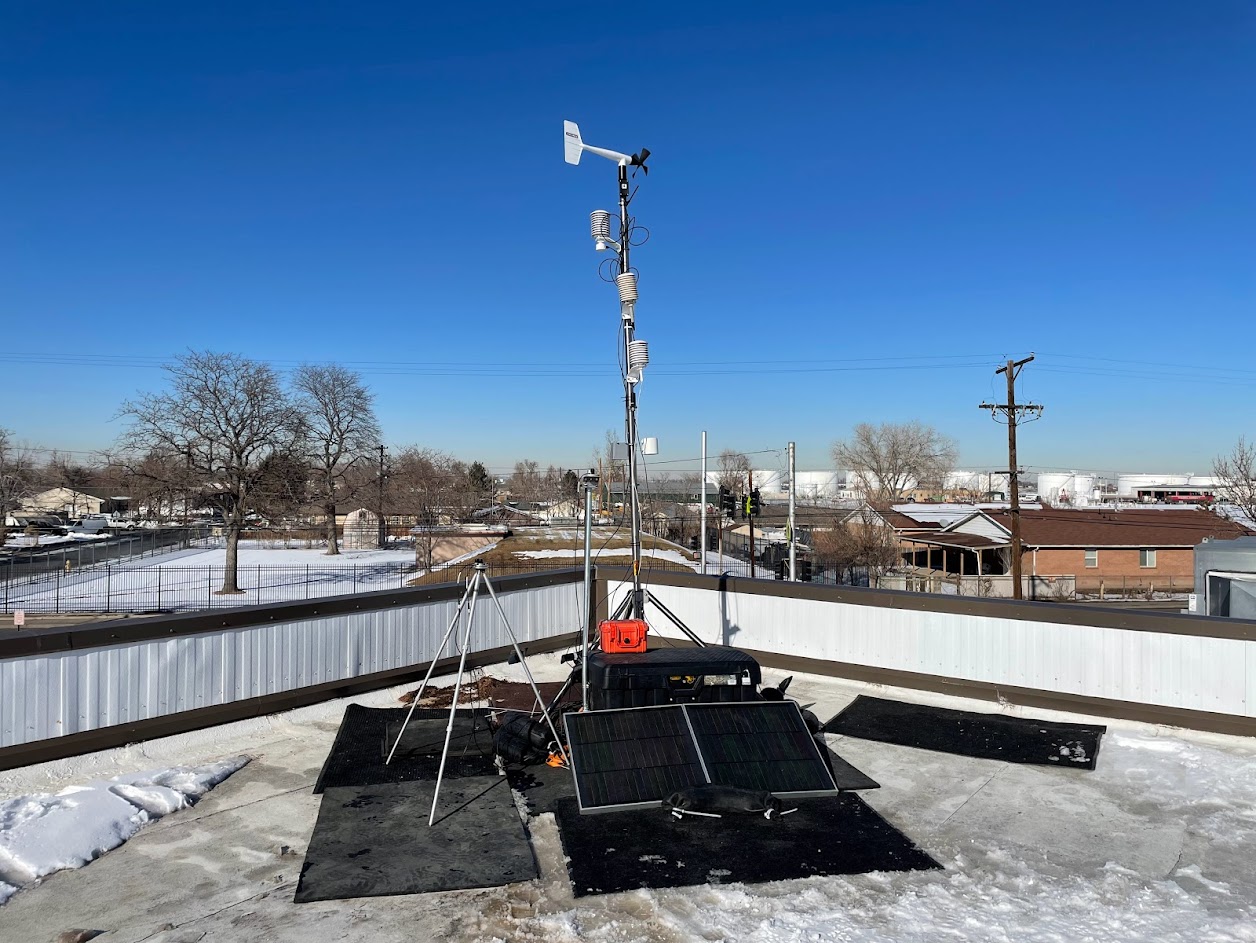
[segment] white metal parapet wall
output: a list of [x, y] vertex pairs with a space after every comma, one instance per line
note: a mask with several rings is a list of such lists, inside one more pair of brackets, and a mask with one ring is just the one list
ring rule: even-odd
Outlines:
[[[1139, 705], [1208, 712], [1236, 718], [1256, 718], [1256, 632], [1247, 638], [1209, 636], [1198, 617], [1155, 614], [1166, 627], [1149, 630], [1067, 622], [1051, 616], [1058, 612], [1081, 617], [1086, 611], [1068, 607], [1047, 614], [1050, 603], [1016, 604], [1021, 612], [1043, 611], [1042, 619], [939, 611], [924, 604], [901, 607], [782, 595], [768, 582], [760, 592], [714, 591], [715, 586], [670, 585], [656, 580], [648, 590], [705, 642], [825, 662]], [[652, 632], [677, 639], [681, 635], [663, 616], [648, 612]], [[624, 583], [611, 583], [608, 596], [611, 611], [624, 594]], [[1094, 619], [1112, 622], [1143, 615], [1101, 612]], [[992, 611], [1011, 602], [978, 606]]]
[[[0, 748], [14, 746], [322, 685], [431, 662], [446, 628], [456, 613], [460, 596], [383, 608], [304, 616], [300, 618], [132, 641], [108, 646], [0, 658]], [[498, 597], [519, 642], [537, 641], [579, 631], [582, 617], [581, 595], [576, 584], [568, 582], [511, 591], [498, 588]], [[476, 652], [508, 646], [510, 638], [488, 594], [480, 594], [470, 650]]]

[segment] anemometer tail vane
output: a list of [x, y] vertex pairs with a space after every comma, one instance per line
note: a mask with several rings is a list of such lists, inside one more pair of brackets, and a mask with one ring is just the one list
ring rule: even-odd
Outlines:
[[583, 146], [578, 125], [571, 121], [564, 121], [564, 131], [565, 159], [567, 163], [578, 166], [583, 150]]
[[567, 164], [579, 165], [582, 154], [586, 151], [611, 160], [623, 166], [641, 167], [648, 175], [648, 168], [645, 163], [650, 153], [648, 149], [643, 148], [636, 154], [630, 155], [608, 149], [588, 145], [583, 142], [578, 125], [574, 122], [564, 120], [564, 154]]

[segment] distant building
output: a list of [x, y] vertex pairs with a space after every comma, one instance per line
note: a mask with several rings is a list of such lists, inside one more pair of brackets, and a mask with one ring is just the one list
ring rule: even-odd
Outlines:
[[[1233, 539], [1251, 534], [1244, 526], [1201, 509], [1178, 510], [1037, 508], [1021, 511], [1022, 571], [1027, 576], [1075, 576], [1077, 592], [1098, 592], [1102, 588], [1114, 590], [1127, 585], [1186, 592], [1195, 584], [1195, 546], [1206, 540]], [[973, 510], [969, 515], [931, 531], [901, 535], [906, 559], [915, 566], [960, 575], [1004, 575], [1011, 570], [1011, 522], [1009, 510]]]

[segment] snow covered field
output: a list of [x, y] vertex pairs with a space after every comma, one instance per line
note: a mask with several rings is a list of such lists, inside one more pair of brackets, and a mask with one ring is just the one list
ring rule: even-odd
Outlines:
[[43, 579], [31, 583], [15, 582], [6, 587], [9, 608], [25, 608], [31, 611], [115, 611], [186, 610], [280, 602], [400, 587], [415, 577], [413, 549], [356, 550], [329, 557], [322, 548], [264, 547], [243, 541], [238, 552], [238, 581], [244, 595], [215, 596], [222, 583], [225, 549], [192, 549], [111, 563], [107, 570], [102, 566], [41, 575]]
[[[0, 775], [0, 797], [48, 790], [148, 765], [199, 765], [247, 751], [255, 759], [194, 806], [163, 818], [86, 867], [52, 875], [0, 906], [0, 940], [43, 941], [72, 926], [106, 929], [108, 941], [309, 943], [310, 939], [407, 943], [419, 940], [625, 943], [863, 941], [918, 943], [945, 941], [1255, 941], [1256, 923], [1256, 743], [1245, 739], [1110, 722], [1095, 772], [1039, 768], [976, 760], [832, 736], [834, 749], [883, 784], [864, 799], [946, 866], [946, 870], [636, 892], [575, 900], [571, 895], [554, 822], [546, 815], [535, 821], [533, 837], [543, 877], [506, 888], [296, 905], [291, 900], [320, 800], [309, 792], [335, 734], [345, 702], [331, 702], [284, 714]], [[995, 706], [798, 674], [790, 690], [825, 718], [862, 692], [978, 710]], [[555, 655], [528, 659], [540, 681], [563, 677]], [[353, 699], [374, 706], [388, 706], [405, 687]], [[491, 671], [518, 681], [518, 666]], [[1080, 720], [1073, 715], [1033, 712], [1047, 718]]]

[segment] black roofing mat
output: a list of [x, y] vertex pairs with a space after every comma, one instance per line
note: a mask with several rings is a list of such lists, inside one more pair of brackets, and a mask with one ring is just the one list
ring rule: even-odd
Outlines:
[[846, 791], [863, 790], [881, 788], [878, 783], [846, 760], [830, 748], [826, 748], [827, 760], [835, 782], [839, 790]]
[[1091, 770], [1095, 768], [1101, 737], [1107, 731], [1105, 726], [1052, 722], [993, 714], [969, 712], [865, 696], [860, 696], [824, 725], [824, 732], [984, 759]]
[[[384, 763], [409, 708], [390, 708], [376, 709], [350, 704], [346, 708], [339, 731], [314, 787], [315, 795], [329, 788], [436, 779], [449, 713], [448, 709], [416, 709], [391, 765]], [[496, 773], [492, 755], [492, 736], [483, 711], [459, 710], [456, 716], [445, 773], [446, 778], [469, 776], [490, 776]]]
[[507, 769], [507, 776], [511, 786], [523, 799], [528, 816], [533, 817], [548, 812], [554, 812], [559, 799], [575, 796], [575, 786], [571, 770], [565, 767], [551, 767], [543, 762], [524, 767]]
[[785, 801], [798, 811], [772, 822], [758, 815], [728, 816], [718, 819], [691, 816], [678, 821], [660, 808], [582, 815], [574, 798], [558, 800], [556, 812], [575, 897], [648, 888], [775, 881], [815, 876], [931, 869], [941, 867], [926, 853], [852, 793]]
[[685, 709], [701, 755], [712, 783], [777, 793], [833, 791], [836, 786], [796, 703], [789, 701], [769, 702], [698, 704]]
[[434, 827], [427, 826], [435, 782], [429, 781], [326, 789], [296, 890], [295, 903], [497, 886], [535, 879], [540, 874], [505, 776], [453, 778], [442, 782]]
[[681, 705], [567, 714], [565, 719], [579, 798], [584, 809], [647, 802], [658, 802], [676, 790], [706, 782], [692, 737]]

